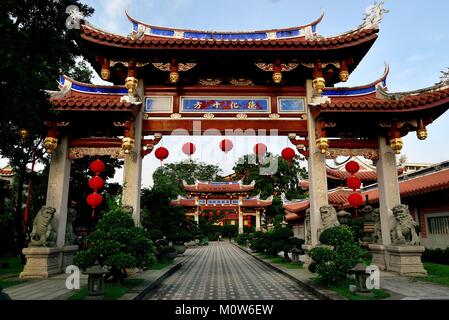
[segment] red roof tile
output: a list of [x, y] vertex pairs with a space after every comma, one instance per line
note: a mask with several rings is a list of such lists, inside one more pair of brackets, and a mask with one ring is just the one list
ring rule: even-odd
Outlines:
[[417, 110], [426, 109], [445, 104], [449, 104], [449, 88], [444, 88], [444, 89], [418, 93], [419, 94], [411, 94], [396, 100], [384, 99], [376, 97], [376, 93], [371, 93], [366, 95], [356, 96], [343, 96], [331, 97], [329, 102], [324, 103], [317, 107], [320, 112], [389, 112], [402, 112], [412, 110]]
[[268, 200], [252, 199], [243, 199], [242, 202], [241, 207], [266, 207], [272, 205], [272, 200]]
[[[449, 169], [445, 169], [437, 172], [403, 181], [399, 182], [400, 193], [401, 197], [405, 198], [434, 192], [449, 189]], [[379, 193], [377, 188], [363, 193], [363, 197], [368, 196], [368, 201], [371, 203], [377, 203], [379, 200]], [[344, 205], [349, 207], [349, 204]]]
[[69, 95], [59, 98], [51, 98], [50, 100], [55, 110], [66, 111], [70, 111], [74, 110], [79, 111], [132, 111], [132, 105], [129, 103], [120, 101], [121, 97], [122, 96], [118, 95], [80, 93], [75, 91], [71, 91]]
[[256, 40], [233, 40], [229, 41], [225, 40], [205, 40], [164, 38], [156, 37], [149, 37], [142, 39], [134, 39], [130, 37], [109, 33], [92, 27], [87, 25], [81, 25], [81, 37], [86, 40], [107, 46], [146, 49], [165, 49], [169, 48], [176, 49], [203, 49], [207, 50], [212, 49], [232, 49], [236, 48], [247, 49], [262, 49], [266, 48], [279, 49], [298, 49], [309, 50], [334, 49], [346, 47], [352, 44], [356, 44], [376, 40], [378, 29], [362, 29], [334, 37], [324, 38], [319, 37], [315, 38], [298, 40], [294, 39]]

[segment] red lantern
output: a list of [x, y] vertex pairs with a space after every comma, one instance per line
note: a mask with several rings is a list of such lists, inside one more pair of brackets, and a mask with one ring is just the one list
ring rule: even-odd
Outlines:
[[86, 199], [87, 204], [93, 209], [94, 209], [100, 205], [102, 203], [103, 199], [101, 195], [95, 192], [93, 193], [88, 195]]
[[166, 148], [162, 147], [160, 147], [155, 150], [155, 157], [161, 161], [161, 162], [169, 156], [169, 152]]
[[206, 216], [206, 213], [203, 212], [201, 215], [203, 218]]
[[346, 163], [345, 167], [346, 171], [352, 174], [353, 174], [357, 173], [360, 169], [360, 165], [355, 161], [350, 161]]
[[95, 190], [102, 189], [104, 186], [104, 180], [99, 176], [95, 176], [91, 178], [90, 178], [88, 182], [89, 188]]
[[209, 216], [212, 217], [213, 217], [213, 213], [211, 212], [209, 212]]
[[91, 162], [90, 166], [90, 170], [96, 174], [97, 175], [105, 171], [105, 166], [104, 162], [98, 159], [97, 159], [92, 162]]
[[219, 144], [220, 149], [224, 152], [226, 153], [230, 151], [233, 147], [233, 142], [227, 139], [223, 139]]
[[292, 148], [288, 147], [286, 148], [284, 148], [281, 153], [282, 158], [283, 158], [288, 161], [291, 161], [295, 156], [295, 152]]
[[188, 142], [184, 144], [182, 148], [183, 153], [184, 153], [189, 156], [191, 156], [194, 152], [195, 154], [196, 149], [195, 145], [192, 143]]
[[349, 177], [346, 182], [348, 187], [349, 188], [355, 190], [360, 188], [361, 186], [361, 182], [360, 178], [353, 176], [351, 177]]
[[364, 202], [362, 195], [359, 193], [353, 193], [348, 197], [348, 201], [351, 205], [352, 206], [356, 208], [361, 206]]
[[265, 144], [261, 143], [257, 143], [254, 147], [253, 150], [256, 155], [260, 156], [264, 155], [267, 151], [267, 146]]

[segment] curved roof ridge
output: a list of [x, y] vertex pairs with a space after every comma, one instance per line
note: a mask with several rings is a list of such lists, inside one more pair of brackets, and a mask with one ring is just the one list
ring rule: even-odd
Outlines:
[[381, 77], [374, 81], [368, 84], [351, 87], [327, 87], [323, 89], [323, 95], [328, 96], [347, 96], [366, 95], [376, 93], [378, 85], [381, 84], [381, 87], [386, 87], [386, 81], [390, 71], [389, 64], [385, 63], [384, 73]]
[[125, 10], [125, 14], [129, 21], [134, 24], [134, 31], [137, 32], [135, 29], [136, 24], [138, 25], [142, 25], [146, 27], [153, 28], [160, 30], [180, 32], [206, 33], [211, 34], [248, 34], [257, 33], [280, 32], [285, 32], [290, 31], [307, 28], [308, 27], [315, 26], [321, 22], [324, 16], [324, 12], [321, 12], [320, 16], [315, 20], [307, 24], [298, 26], [283, 28], [266, 29], [256, 30], [233, 31], [219, 30], [205, 30], [189, 29], [169, 27], [159, 26], [154, 25], [143, 22], [132, 17], [128, 12], [128, 10]]

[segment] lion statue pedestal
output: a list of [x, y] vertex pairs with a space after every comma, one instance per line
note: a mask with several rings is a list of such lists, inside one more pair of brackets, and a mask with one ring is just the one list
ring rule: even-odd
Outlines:
[[409, 245], [389, 245], [385, 246], [388, 257], [388, 270], [399, 273], [401, 275], [417, 276], [418, 275], [425, 275], [428, 273], [424, 268], [421, 260], [421, 256], [425, 249], [423, 246]]

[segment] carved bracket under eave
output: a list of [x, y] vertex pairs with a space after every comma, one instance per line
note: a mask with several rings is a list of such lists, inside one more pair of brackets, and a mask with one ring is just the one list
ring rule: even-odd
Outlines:
[[154, 134], [154, 139], [143, 139], [142, 141], [142, 145], [141, 156], [142, 158], [151, 153], [156, 145], [159, 143], [162, 138], [162, 134], [161, 133], [158, 133]]

